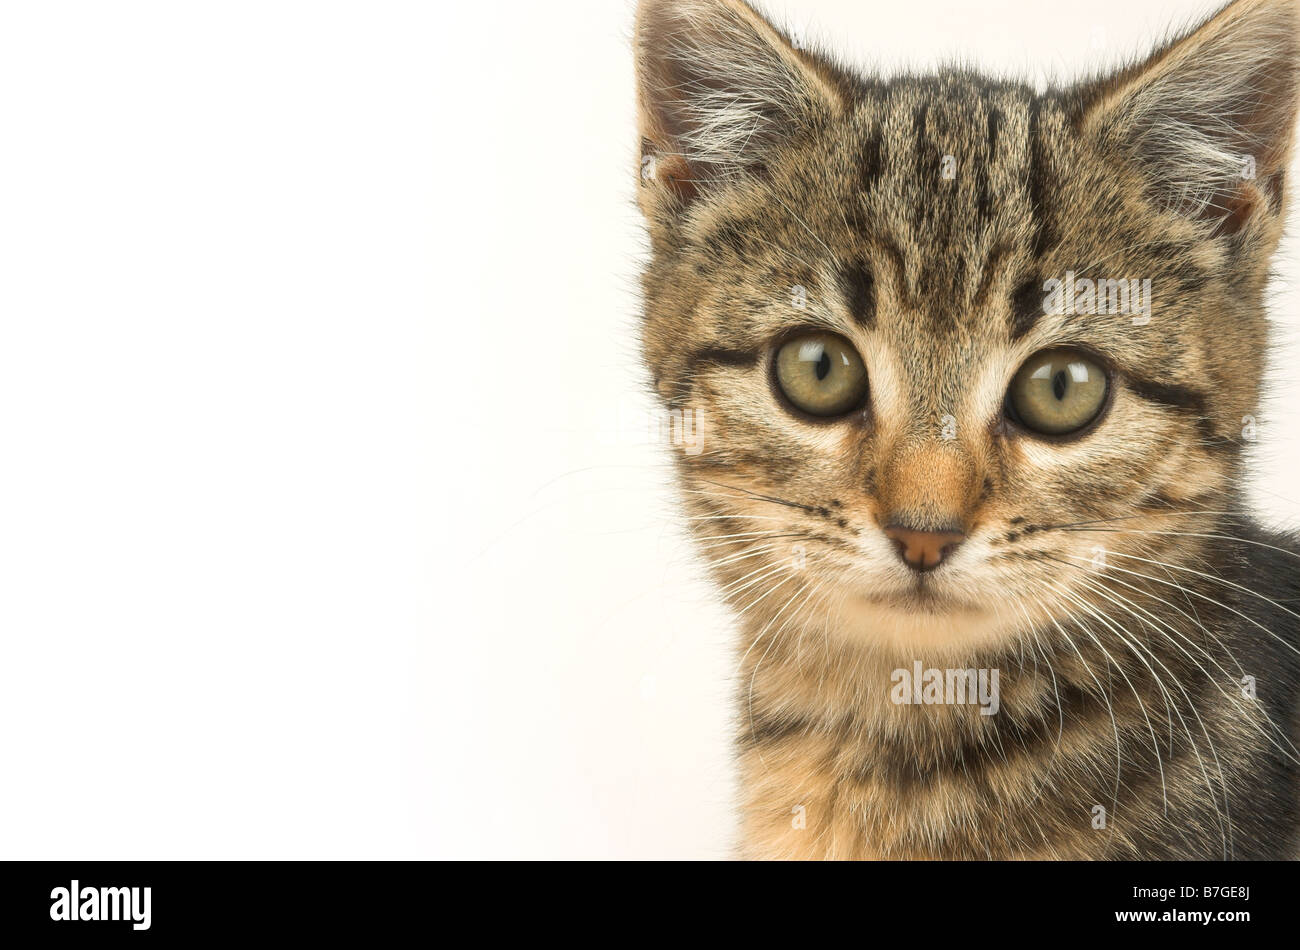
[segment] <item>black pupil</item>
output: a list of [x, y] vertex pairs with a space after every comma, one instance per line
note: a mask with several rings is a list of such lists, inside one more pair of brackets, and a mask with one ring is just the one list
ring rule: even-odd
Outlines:
[[1064, 400], [1068, 387], [1068, 379], [1065, 371], [1059, 371], [1053, 378], [1053, 390], [1055, 397], [1059, 400]]
[[830, 372], [832, 364], [828, 353], [824, 349], [818, 362], [817, 360], [815, 371], [819, 381], [824, 381]]

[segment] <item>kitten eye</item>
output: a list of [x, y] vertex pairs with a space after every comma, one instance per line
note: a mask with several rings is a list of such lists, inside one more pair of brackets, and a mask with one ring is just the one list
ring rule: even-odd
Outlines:
[[849, 342], [838, 335], [826, 332], [809, 331], [792, 339], [781, 347], [775, 361], [776, 380], [783, 394], [798, 409], [813, 416], [824, 417], [842, 416], [864, 405], [868, 390], [867, 372], [862, 360]]
[[1056, 436], [1069, 434], [1082, 429], [1095, 420], [1104, 406], [1109, 386], [1107, 373], [1092, 360], [1077, 350], [1062, 349], [1044, 351], [1034, 355], [1017, 373], [1010, 386], [1007, 400], [1008, 412], [1015, 422], [1037, 433]]

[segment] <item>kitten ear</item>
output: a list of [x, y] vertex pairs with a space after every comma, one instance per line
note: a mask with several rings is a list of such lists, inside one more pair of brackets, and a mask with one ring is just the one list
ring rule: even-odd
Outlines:
[[688, 203], [713, 182], [756, 170], [768, 149], [818, 116], [843, 105], [828, 68], [796, 49], [781, 33], [742, 0], [641, 0], [637, 14], [635, 41], [643, 184], [655, 193], [647, 197]]
[[1287, 167], [1297, 109], [1297, 59], [1300, 54], [1300, 8], [1296, 0], [1236, 0], [1191, 33], [1177, 39], [1140, 64], [1089, 91], [1097, 97], [1085, 117], [1085, 127], [1131, 159], [1146, 178], [1155, 198], [1166, 208], [1204, 223], [1216, 235], [1237, 233], [1258, 208], [1276, 213], [1281, 205], [1283, 175]]

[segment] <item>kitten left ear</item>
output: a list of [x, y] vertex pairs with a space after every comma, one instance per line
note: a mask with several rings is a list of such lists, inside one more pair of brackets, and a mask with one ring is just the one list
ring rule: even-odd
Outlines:
[[1199, 221], [1215, 236], [1239, 231], [1257, 210], [1280, 210], [1283, 178], [1289, 159], [1300, 89], [1296, 60], [1300, 57], [1300, 4], [1295, 0], [1236, 0], [1195, 30], [1154, 54], [1147, 61], [1087, 91], [1095, 99], [1084, 116], [1084, 128], [1133, 161], [1148, 182], [1154, 197], [1166, 208]]
[[688, 203], [715, 183], [761, 166], [765, 151], [815, 118], [842, 105], [828, 66], [795, 48], [780, 32], [742, 0], [640, 0], [637, 13], [635, 40], [643, 184], [651, 193], [644, 200], [666, 199], [676, 205]]

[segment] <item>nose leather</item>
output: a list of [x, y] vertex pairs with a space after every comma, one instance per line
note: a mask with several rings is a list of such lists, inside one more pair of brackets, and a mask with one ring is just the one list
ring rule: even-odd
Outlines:
[[913, 529], [898, 525], [890, 525], [884, 529], [885, 535], [894, 541], [903, 560], [912, 568], [922, 572], [931, 570], [939, 565], [965, 538], [964, 533], [948, 531], [927, 531]]

